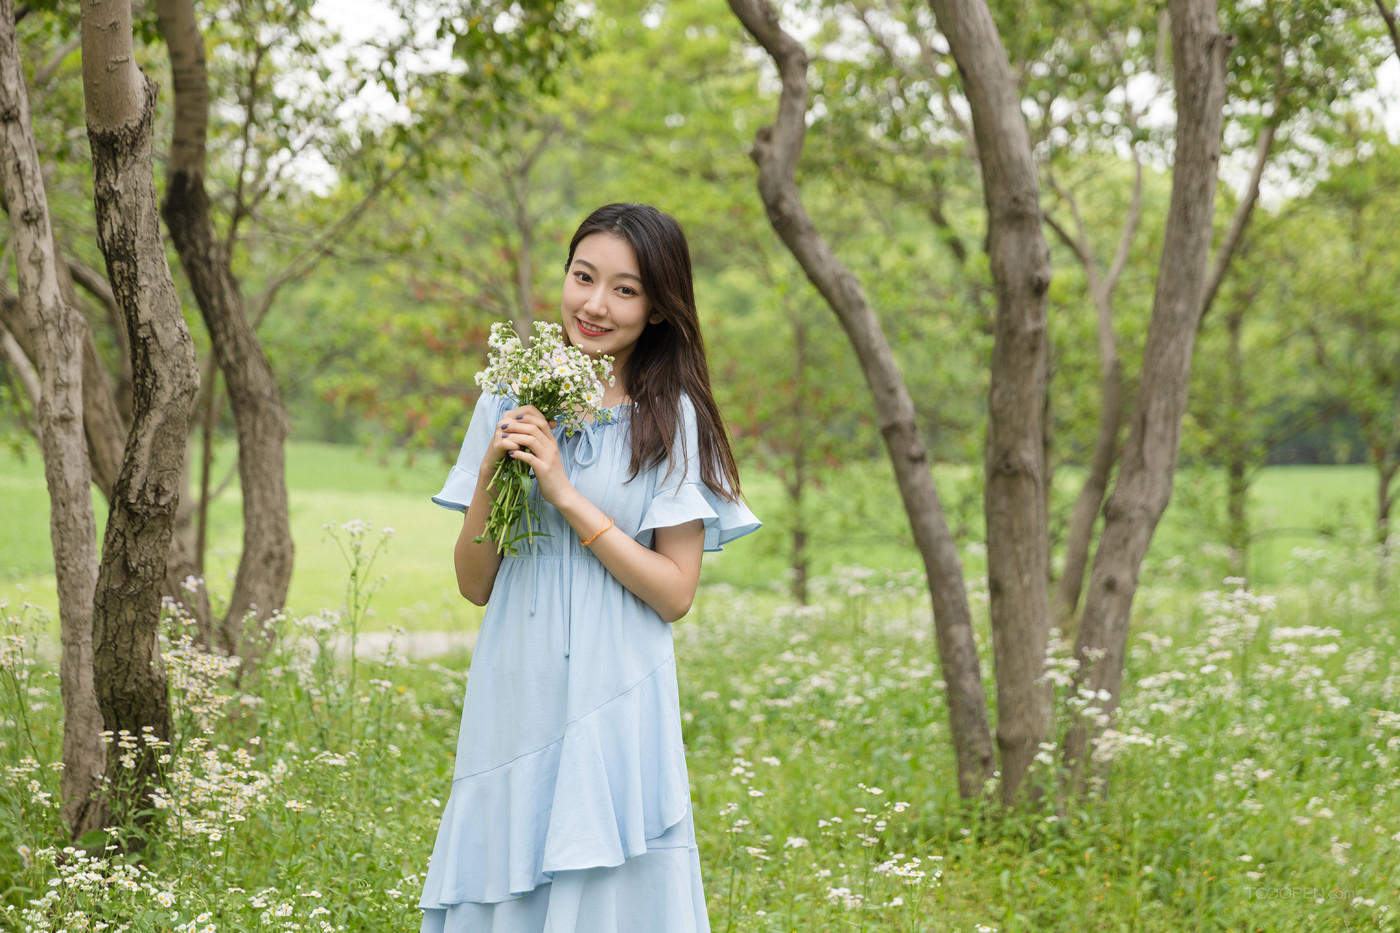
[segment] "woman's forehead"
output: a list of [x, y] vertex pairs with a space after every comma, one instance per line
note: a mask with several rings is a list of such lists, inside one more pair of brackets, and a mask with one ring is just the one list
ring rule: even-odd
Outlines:
[[591, 234], [583, 239], [575, 249], [574, 258], [575, 263], [588, 266], [599, 273], [622, 275], [639, 279], [639, 266], [635, 252], [630, 243], [624, 239], [607, 233], [600, 232]]

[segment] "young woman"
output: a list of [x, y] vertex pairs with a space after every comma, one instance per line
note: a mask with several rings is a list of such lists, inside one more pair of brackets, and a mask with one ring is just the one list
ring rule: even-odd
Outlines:
[[[591, 355], [612, 354], [617, 378], [603, 398], [612, 415], [568, 437], [533, 408], [487, 392], [476, 405], [457, 464], [434, 502], [466, 513], [454, 556], [460, 592], [486, 608], [469, 675], [453, 781], [421, 899], [426, 933], [697, 933], [709, 930], [691, 813], [670, 623], [687, 614], [697, 587], [702, 553], [756, 530], [760, 524], [739, 498], [737, 470], [710, 386], [685, 236], [674, 218], [646, 205], [611, 204], [590, 214], [571, 240], [560, 312], [569, 341]], [[501, 457], [518, 457], [534, 469], [532, 499], [548, 537], [537, 537], [516, 556], [502, 558], [489, 542], [478, 544], [491, 504], [490, 479]]]

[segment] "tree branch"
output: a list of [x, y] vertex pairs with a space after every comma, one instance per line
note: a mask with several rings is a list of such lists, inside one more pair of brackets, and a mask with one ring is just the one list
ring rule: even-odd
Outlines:
[[[5, 324], [0, 321], [0, 354], [7, 369], [13, 372], [29, 404], [29, 411], [38, 411], [41, 395], [40, 381], [36, 370]], [[16, 406], [21, 421], [26, 431], [38, 438], [38, 425], [21, 406]], [[11, 297], [7, 295], [5, 299], [7, 304]]]
[[359, 220], [375, 200], [399, 178], [411, 163], [411, 159], [406, 159], [390, 173], [377, 181], [361, 200], [334, 222], [325, 228], [295, 257], [279, 272], [271, 278], [255, 302], [252, 324], [255, 331], [269, 311], [278, 291], [295, 278], [310, 271], [322, 259], [330, 253], [334, 242], [341, 234]]
[[1076, 200], [1070, 192], [1062, 187], [1052, 173], [1047, 172], [1047, 180], [1057, 196], [1068, 204], [1075, 227], [1074, 235], [1047, 212], [1043, 215], [1046, 224], [1077, 257], [1088, 273], [1097, 278], [1097, 259], [1088, 240], [1084, 224]]
[[105, 306], [116, 320], [120, 320], [121, 310], [109, 282], [103, 274], [78, 260], [70, 257], [65, 258], [70, 274], [75, 282]]
[[1272, 120], [1262, 128], [1256, 144], [1254, 165], [1242, 199], [1237, 205], [1229, 227], [1217, 251], [1203, 294], [1202, 322], [1209, 311], [1250, 220], [1260, 192], [1262, 174], [1270, 156], [1278, 125]]
[[1135, 172], [1133, 192], [1128, 214], [1113, 261], [1104, 277], [1104, 289], [1111, 296], [1127, 264], [1132, 240], [1140, 223], [1142, 211], [1142, 189], [1143, 175], [1141, 158], [1137, 146], [1132, 146], [1132, 152]]
[[1385, 0], [1375, 0], [1376, 5], [1385, 23], [1398, 57], [1400, 54], [1400, 29], [1397, 25], [1396, 13], [1388, 8], [1385, 4]]
[[54, 76], [68, 56], [79, 48], [81, 41], [81, 35], [75, 35], [57, 49], [50, 59], [35, 70], [31, 91], [38, 90], [45, 87]]
[[809, 59], [803, 46], [793, 37], [782, 29], [776, 10], [765, 0], [730, 0], [731, 9], [750, 33], [770, 55], [778, 69], [782, 84], [778, 111], [774, 125], [761, 129], [755, 140], [752, 153], [755, 161], [771, 159], [774, 176], [794, 177], [805, 137], [807, 105], [809, 90], [806, 75]]
[[251, 65], [248, 71], [248, 83], [243, 125], [241, 129], [241, 143], [232, 205], [224, 245], [225, 255], [232, 257], [237, 240], [237, 229], [246, 212], [245, 197], [245, 177], [247, 172], [249, 155], [252, 146], [251, 131], [256, 120], [255, 109], [260, 88], [258, 79], [262, 60], [269, 48], [266, 44], [259, 42]]

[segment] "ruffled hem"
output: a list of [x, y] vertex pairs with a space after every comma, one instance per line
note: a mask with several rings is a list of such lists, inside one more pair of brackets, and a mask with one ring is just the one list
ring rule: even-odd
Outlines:
[[471, 473], [456, 466], [452, 466], [443, 488], [432, 500], [437, 505], [459, 512], [466, 512], [474, 495], [478, 477], [476, 473]]
[[519, 898], [495, 904], [464, 903], [441, 909], [425, 909], [420, 933], [655, 933], [710, 933], [697, 849], [691, 846], [657, 847], [619, 867], [557, 873], [552, 881]]
[[685, 818], [689, 808], [689, 791], [681, 732], [673, 656], [640, 683], [566, 726], [561, 739], [495, 768], [457, 778], [447, 802], [419, 907], [439, 910], [468, 902], [487, 904], [512, 900], [550, 881], [556, 872], [616, 866], [648, 851], [648, 844]]
[[704, 551], [721, 551], [724, 545], [761, 527], [761, 523], [745, 504], [724, 499], [703, 483], [686, 483], [679, 484], [674, 490], [658, 492], [649, 505], [636, 534], [658, 528], [675, 526], [697, 519], [703, 520], [705, 532]]

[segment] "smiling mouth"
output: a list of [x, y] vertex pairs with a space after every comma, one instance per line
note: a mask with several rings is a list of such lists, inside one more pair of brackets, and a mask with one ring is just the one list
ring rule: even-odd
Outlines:
[[598, 328], [576, 319], [576, 325], [582, 335], [589, 337], [598, 337], [608, 333], [608, 329], [604, 328]]

